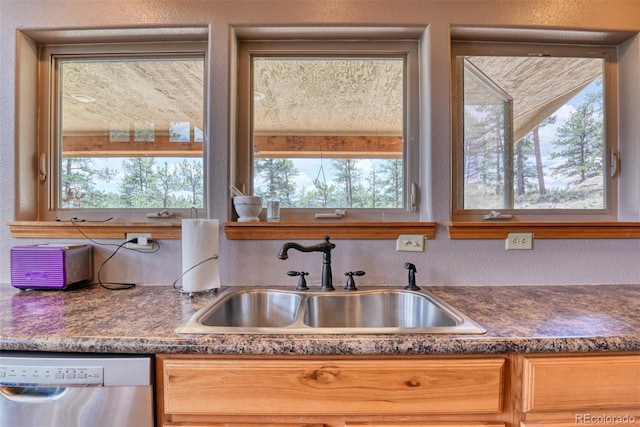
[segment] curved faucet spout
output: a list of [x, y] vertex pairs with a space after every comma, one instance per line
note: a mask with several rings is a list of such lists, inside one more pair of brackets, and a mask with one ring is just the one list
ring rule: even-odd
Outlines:
[[334, 290], [332, 283], [331, 260], [331, 250], [335, 248], [335, 244], [330, 242], [330, 237], [327, 236], [323, 239], [326, 241], [310, 246], [303, 246], [294, 242], [288, 242], [283, 244], [278, 253], [278, 258], [284, 260], [288, 259], [288, 249], [294, 249], [303, 252], [323, 252], [322, 283], [320, 290], [324, 291], [330, 291]]
[[297, 243], [293, 242], [288, 242], [283, 244], [278, 254], [278, 258], [284, 260], [288, 258], [288, 249], [295, 249], [301, 252], [319, 252], [330, 253], [331, 250], [335, 248], [335, 244], [334, 244], [329, 241], [330, 237], [326, 235], [325, 241], [311, 246], [303, 246]]

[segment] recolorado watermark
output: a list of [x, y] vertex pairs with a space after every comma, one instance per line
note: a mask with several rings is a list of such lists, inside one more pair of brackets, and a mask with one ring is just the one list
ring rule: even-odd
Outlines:
[[584, 413], [582, 414], [575, 414], [575, 424], [594, 425], [631, 425], [636, 424], [636, 417], [630, 414], [624, 415], [616, 415], [598, 414], [596, 415]]

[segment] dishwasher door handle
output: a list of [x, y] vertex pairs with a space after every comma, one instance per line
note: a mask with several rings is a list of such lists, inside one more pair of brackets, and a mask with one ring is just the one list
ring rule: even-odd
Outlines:
[[8, 400], [19, 403], [28, 403], [51, 402], [63, 398], [69, 391], [69, 387], [38, 387], [6, 386], [0, 386], [0, 395]]

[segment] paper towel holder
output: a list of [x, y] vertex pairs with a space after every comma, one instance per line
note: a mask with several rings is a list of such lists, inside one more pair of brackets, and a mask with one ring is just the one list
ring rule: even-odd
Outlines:
[[184, 275], [206, 262], [219, 259], [219, 255], [215, 254], [210, 257], [204, 259], [197, 263], [193, 265], [185, 271], [180, 274], [174, 281], [172, 285], [175, 290], [179, 293], [183, 294], [187, 294], [191, 297], [193, 297], [197, 294], [206, 294], [213, 293], [214, 295], [218, 293], [219, 288], [210, 288], [199, 291], [185, 291], [183, 287], [176, 284]]

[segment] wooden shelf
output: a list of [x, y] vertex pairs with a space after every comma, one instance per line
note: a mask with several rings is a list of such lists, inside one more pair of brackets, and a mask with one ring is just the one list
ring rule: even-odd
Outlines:
[[[399, 234], [422, 234], [428, 239], [434, 239], [437, 225], [435, 222], [344, 222], [327, 221], [323, 222], [240, 223], [236, 222], [224, 222], [224, 229], [227, 239], [232, 240], [316, 239], [321, 239], [328, 234], [334, 239], [352, 239], [356, 240], [373, 239], [396, 239]], [[449, 222], [448, 227], [450, 239], [505, 239], [510, 232], [533, 232], [536, 239], [640, 239], [640, 222], [498, 222]], [[18, 238], [93, 238], [124, 239], [125, 233], [135, 231], [150, 232], [155, 239], [181, 239], [181, 221], [163, 221], [154, 222], [123, 222], [105, 223], [79, 222], [74, 225], [69, 222], [41, 221], [15, 221], [7, 223], [13, 237]]]
[[124, 239], [127, 232], [151, 232], [154, 239], [181, 239], [181, 221], [162, 221], [157, 222], [77, 222], [73, 223], [69, 222], [41, 221], [14, 221], [8, 223], [12, 236], [19, 238], [102, 238]]
[[423, 234], [428, 239], [433, 239], [435, 235], [436, 222], [344, 222], [326, 221], [324, 222], [290, 222], [272, 223], [262, 222], [250, 223], [228, 222], [224, 223], [225, 236], [231, 240], [259, 240], [282, 239], [321, 239], [328, 234], [333, 239], [397, 239], [399, 234]]
[[640, 222], [448, 222], [449, 235], [450, 239], [503, 239], [507, 237], [507, 233], [514, 232], [534, 232], [534, 238], [539, 239], [603, 239], [640, 238]]
[[[231, 240], [307, 239], [321, 239], [328, 234], [334, 239], [396, 239], [399, 234], [424, 234], [427, 239], [433, 239], [435, 235], [436, 222], [383, 222], [379, 223], [365, 222], [331, 222], [311, 223], [305, 222], [283, 223], [249, 223], [225, 222], [224, 228], [227, 238]], [[75, 225], [69, 222], [41, 221], [14, 221], [8, 223], [12, 236], [18, 238], [101, 238], [124, 239], [125, 233], [134, 231], [152, 233], [154, 239], [181, 239], [181, 221], [95, 223], [91, 222], [76, 222]]]

